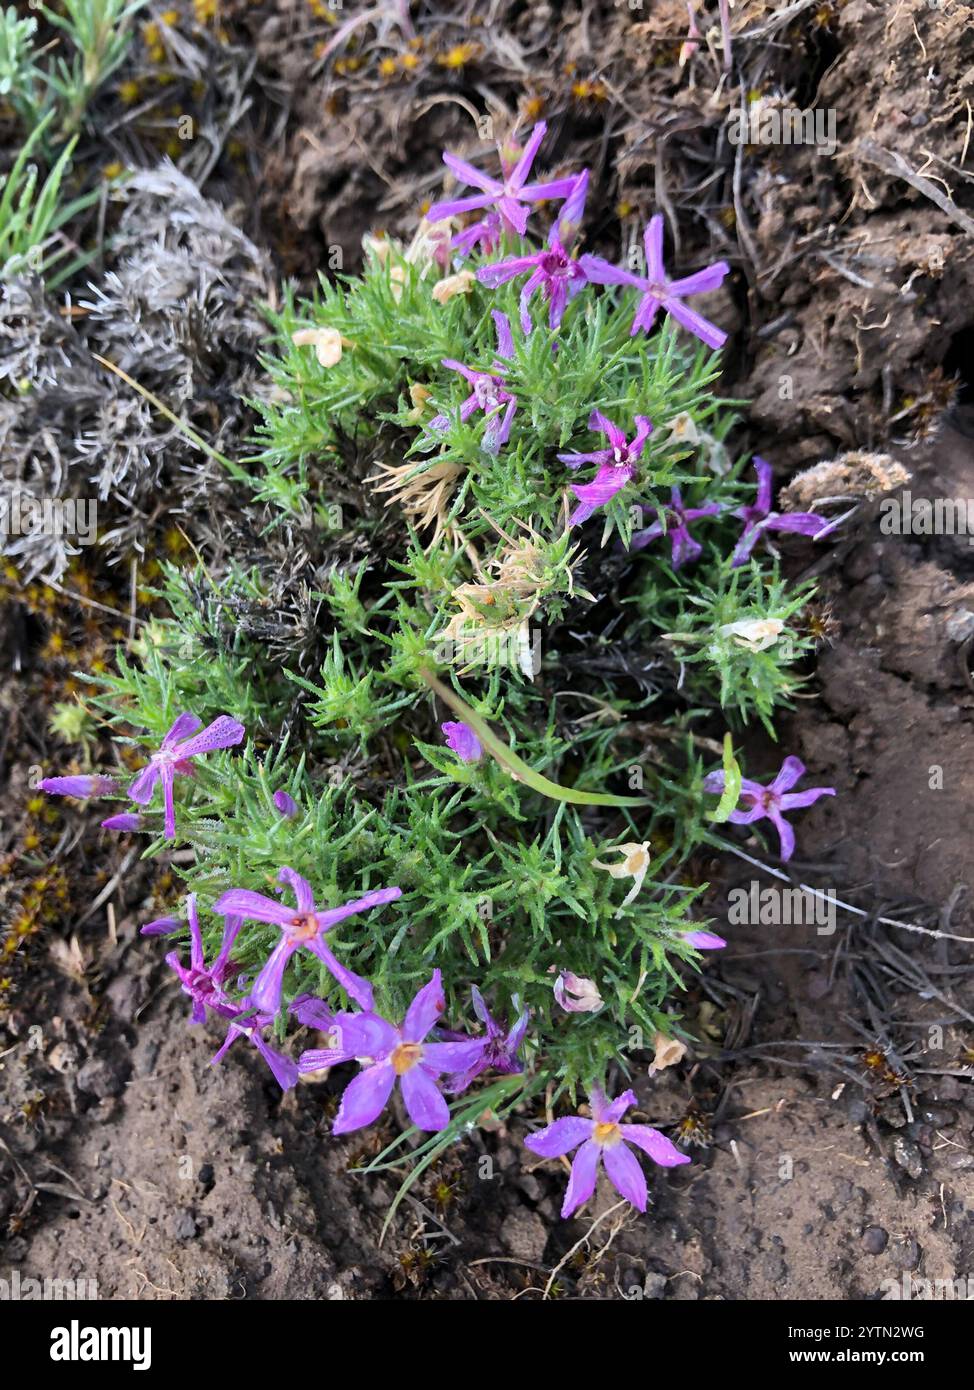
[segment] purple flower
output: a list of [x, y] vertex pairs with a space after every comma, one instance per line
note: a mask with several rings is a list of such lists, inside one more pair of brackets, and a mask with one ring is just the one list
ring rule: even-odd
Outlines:
[[[449, 1095], [464, 1092], [484, 1070], [491, 1069], [508, 1075], [523, 1072], [523, 1065], [517, 1054], [525, 1035], [529, 1019], [529, 1010], [522, 1010], [509, 1030], [490, 1015], [480, 990], [472, 985], [471, 994], [474, 1011], [485, 1028], [485, 1033], [481, 1038], [473, 1039], [444, 1031], [442, 1036], [452, 1041], [475, 1042], [482, 1048], [479, 1055], [466, 1070], [448, 1078], [444, 1088]], [[519, 998], [515, 995], [512, 1001], [515, 1012], [519, 1009]]]
[[591, 1196], [595, 1189], [600, 1159], [616, 1191], [641, 1212], [646, 1210], [647, 1190], [644, 1174], [628, 1144], [634, 1144], [659, 1165], [669, 1167], [691, 1162], [659, 1131], [643, 1124], [619, 1124], [621, 1117], [637, 1100], [631, 1089], [611, 1102], [598, 1090], [593, 1090], [590, 1096], [593, 1119], [578, 1116], [563, 1118], [525, 1139], [525, 1147], [546, 1158], [557, 1158], [577, 1148], [561, 1212], [562, 1217], [568, 1217]]
[[484, 1039], [429, 1044], [424, 1041], [445, 1007], [440, 970], [436, 969], [430, 982], [415, 995], [400, 1029], [373, 1013], [338, 1014], [334, 1021], [334, 1047], [303, 1053], [299, 1065], [301, 1072], [312, 1072], [353, 1058], [368, 1059], [368, 1063], [346, 1088], [332, 1132], [336, 1135], [348, 1133], [372, 1123], [385, 1107], [398, 1077], [405, 1107], [414, 1125], [426, 1131], [441, 1131], [449, 1122], [449, 1110], [434, 1077], [441, 1073], [462, 1073], [475, 1065], [484, 1049]]
[[724, 949], [728, 943], [716, 934], [701, 930], [693, 930], [682, 934], [685, 943], [699, 951]]
[[645, 230], [646, 276], [640, 276], [592, 255], [581, 257], [581, 266], [590, 281], [598, 284], [631, 286], [642, 290], [643, 294], [633, 320], [631, 335], [643, 330], [648, 332], [661, 308], [712, 349], [719, 349], [726, 342], [727, 334], [683, 302], [686, 297], [718, 288], [729, 270], [727, 263], [720, 261], [687, 277], [673, 281], [667, 278], [663, 263], [663, 242], [664, 220], [662, 214], [655, 214]]
[[113, 831], [122, 833], [127, 832], [134, 832], [140, 828], [142, 820], [141, 814], [135, 813], [121, 813], [107, 818], [100, 823], [101, 827]]
[[273, 1023], [273, 1016], [259, 1011], [244, 1017], [252, 1001], [244, 1000], [244, 1009], [229, 1024], [224, 1042], [211, 1059], [211, 1066], [220, 1063], [232, 1044], [240, 1037], [247, 1037], [264, 1058], [283, 1091], [287, 1091], [296, 1085], [299, 1075], [298, 1066], [293, 1060], [268, 1046], [263, 1037], [263, 1030]]
[[152, 754], [149, 764], [141, 771], [129, 788], [130, 799], [141, 805], [148, 805], [152, 798], [157, 782], [162, 781], [165, 812], [164, 833], [167, 840], [175, 837], [175, 812], [173, 798], [173, 785], [176, 774], [192, 774], [191, 759], [202, 754], [239, 744], [245, 735], [244, 726], [228, 716], [220, 716], [200, 732], [202, 721], [192, 713], [184, 712], [178, 716], [164, 737], [158, 751]]
[[42, 779], [37, 784], [39, 789], [49, 794], [61, 795], [82, 798], [98, 797], [110, 795], [117, 789], [116, 781], [112, 777], [100, 775], [77, 775]]
[[539, 184], [527, 184], [527, 179], [538, 150], [547, 130], [545, 121], [536, 124], [526, 144], [513, 166], [502, 149], [501, 154], [503, 180], [492, 178], [455, 155], [443, 153], [443, 161], [461, 182], [482, 191], [474, 195], [436, 203], [426, 212], [427, 221], [434, 222], [479, 209], [492, 209], [499, 217], [504, 228], [524, 236], [530, 210], [524, 203], [535, 203], [550, 198], [568, 197], [574, 187], [575, 176]]
[[[749, 824], [766, 817], [771, 820], [778, 832], [780, 840], [780, 856], [783, 861], [790, 859], [795, 847], [795, 835], [791, 827], [783, 818], [784, 812], [812, 805], [823, 796], [836, 796], [835, 788], [814, 788], [797, 794], [789, 791], [805, 773], [805, 765], [796, 757], [790, 756], [785, 759], [779, 772], [772, 783], [767, 786], [746, 779], [742, 781], [741, 797], [748, 809], [733, 811], [729, 817], [730, 822], [736, 824]], [[724, 771], [715, 771], [704, 777], [703, 789], [708, 792], [722, 793], [724, 786]]]
[[598, 507], [604, 505], [633, 478], [637, 470], [637, 464], [653, 426], [647, 417], [640, 415], [634, 417], [636, 432], [630, 444], [620, 428], [595, 409], [591, 414], [588, 424], [589, 429], [600, 432], [608, 438], [609, 447], [591, 452], [558, 454], [557, 458], [573, 469], [585, 462], [598, 464], [598, 470], [593, 483], [571, 486], [580, 503], [569, 517], [568, 526], [584, 523]]
[[289, 819], [297, 815], [299, 809], [297, 803], [286, 791], [279, 790], [273, 794], [272, 800], [276, 808], [283, 817]]
[[[482, 444], [488, 453], [497, 454], [509, 437], [513, 415], [517, 407], [516, 397], [505, 389], [504, 377], [508, 368], [495, 358], [491, 372], [484, 372], [465, 365], [453, 359], [442, 359], [443, 365], [459, 373], [472, 384], [473, 390], [460, 407], [460, 420], [465, 423], [477, 410], [482, 410], [488, 420]], [[501, 311], [493, 310], [492, 314], [497, 332], [499, 357], [509, 362], [515, 356], [509, 320]], [[446, 414], [439, 414], [429, 422], [429, 429], [448, 430], [450, 422]]]
[[755, 503], [737, 508], [733, 515], [745, 521], [744, 530], [733, 553], [732, 567], [739, 567], [747, 561], [758, 539], [763, 532], [770, 530], [800, 533], [818, 539], [833, 529], [839, 523], [813, 513], [781, 513], [772, 511], [772, 467], [764, 460], [756, 455], [753, 460], [758, 477], [758, 488]]
[[[225, 994], [222, 986], [239, 969], [230, 959], [230, 953], [242, 924], [242, 918], [230, 916], [226, 918], [221, 946], [210, 967], [205, 964], [202, 938], [196, 906], [196, 894], [190, 893], [187, 897], [187, 911], [190, 933], [190, 966], [183, 966], [178, 952], [174, 951], [165, 955], [166, 962], [179, 978], [183, 990], [192, 1002], [191, 1024], [205, 1023], [207, 1006], [225, 1017], [235, 1017], [239, 1012], [239, 1005]], [[147, 928], [142, 928], [143, 934], [149, 934]]]
[[[674, 570], [696, 559], [702, 551], [702, 546], [690, 534], [688, 523], [701, 517], [716, 515], [721, 511], [721, 503], [712, 503], [696, 508], [684, 508], [680, 487], [674, 486], [671, 490], [671, 503], [666, 512], [666, 523], [665, 532], [671, 543], [671, 563]], [[656, 510], [657, 520], [647, 528], [633, 535], [630, 549], [637, 550], [645, 547], [653, 540], [665, 534], [661, 514]]]
[[483, 755], [483, 749], [480, 741], [475, 732], [466, 723], [449, 721], [440, 724], [441, 729], [445, 736], [447, 745], [464, 763], [478, 763]]
[[322, 999], [311, 995], [301, 995], [294, 999], [289, 1007], [289, 1012], [296, 1017], [301, 1024], [326, 1032], [332, 1029], [335, 1022], [335, 1015], [328, 1007]]
[[482, 219], [472, 224], [453, 236], [450, 242], [450, 246], [465, 255], [480, 247], [485, 255], [491, 255], [498, 249], [504, 230], [504, 225], [499, 214], [491, 211]]
[[183, 928], [184, 924], [179, 918], [166, 916], [149, 922], [140, 928], [140, 935], [150, 937], [170, 934]]
[[587, 169], [577, 179], [574, 189], [563, 205], [562, 211], [549, 236], [547, 248], [530, 256], [515, 257], [483, 267], [477, 273], [477, 280], [490, 288], [496, 288], [521, 275], [530, 273], [520, 295], [520, 313], [522, 330], [528, 335], [533, 329], [528, 304], [535, 291], [540, 289], [544, 298], [549, 301], [549, 326], [553, 331], [559, 328], [567, 305], [586, 284], [586, 276], [578, 261], [571, 257], [568, 250], [581, 222], [589, 177]]
[[308, 949], [320, 959], [347, 994], [365, 1009], [371, 1009], [373, 1000], [372, 989], [368, 982], [341, 965], [324, 940], [325, 935], [334, 925], [348, 917], [399, 898], [402, 890], [398, 887], [382, 888], [332, 910], [316, 910], [311, 885], [290, 867], [283, 867], [278, 874], [279, 883], [290, 885], [295, 893], [297, 904], [296, 910], [261, 894], [246, 889], [230, 889], [214, 903], [213, 911], [218, 914], [239, 916], [243, 919], [271, 923], [281, 928], [281, 937], [256, 979], [251, 991], [252, 1002], [261, 1012], [275, 1015], [279, 1008], [285, 970], [292, 955], [299, 949]]

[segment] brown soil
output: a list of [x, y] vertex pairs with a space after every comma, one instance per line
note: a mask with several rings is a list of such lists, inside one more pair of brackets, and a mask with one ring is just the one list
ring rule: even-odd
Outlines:
[[[288, 271], [307, 276], [337, 244], [352, 267], [362, 231], [377, 222], [396, 232], [439, 183], [439, 149], [479, 149], [462, 101], [515, 113], [540, 95], [563, 160], [589, 159], [600, 181], [590, 242], [618, 240], [658, 202], [682, 229], [681, 266], [718, 252], [736, 263], [733, 287], [707, 311], [734, 329], [727, 388], [750, 399], [749, 442], [768, 451], [782, 473], [851, 447], [890, 447], [911, 474], [914, 495], [957, 497], [970, 492], [974, 444], [964, 431], [974, 303], [974, 199], [966, 141], [974, 36], [966, 3], [937, 8], [863, 0], [807, 8], [776, 40], [740, 39], [749, 84], [838, 112], [837, 157], [800, 147], [749, 149], [735, 181], [735, 152], [722, 133], [735, 99], [706, 68], [691, 91], [674, 66], [686, 23], [683, 3], [660, 3], [646, 19], [624, 6], [510, 6], [509, 20], [480, 33], [460, 11], [426, 36], [428, 52], [475, 37], [482, 53], [460, 72], [424, 63], [390, 95], [365, 44], [362, 69], [341, 74], [312, 56], [307, 9], [284, 1], [242, 10], [236, 22], [255, 46], [260, 207], [246, 216]], [[702, 1043], [679, 1067], [635, 1083], [647, 1118], [671, 1123], [690, 1110], [704, 1116], [712, 1137], [686, 1169], [656, 1174], [648, 1217], [613, 1210], [553, 1278], [552, 1293], [585, 1298], [878, 1298], [903, 1281], [974, 1275], [974, 992], [970, 943], [974, 930], [970, 868], [972, 766], [974, 559], [966, 537], [884, 537], [869, 503], [819, 569], [835, 634], [780, 741], [840, 795], [804, 814], [797, 875], [865, 913], [840, 912], [834, 936], [808, 926], [727, 928], [731, 946], [689, 987], [687, 1021]], [[281, 1097], [243, 1045], [216, 1073], [205, 1064], [217, 1041], [185, 1026], [182, 996], [134, 932], [145, 913], [148, 879], [126, 875], [83, 924], [78, 917], [106, 881], [75, 851], [71, 903], [31, 946], [31, 967], [0, 1038], [0, 1217], [8, 1233], [0, 1273], [94, 1277], [107, 1298], [483, 1298], [540, 1297], [558, 1263], [615, 1200], [607, 1189], [577, 1222], [556, 1219], [563, 1173], [520, 1147], [522, 1123], [476, 1135], [413, 1189], [378, 1243], [397, 1178], [349, 1176], [368, 1143], [327, 1138], [338, 1077]], [[45, 616], [9, 617], [4, 708], [11, 713], [1, 750], [5, 851], [16, 846], [34, 737], [21, 710], [43, 696], [35, 663]], [[708, 908], [720, 931], [732, 887], [773, 881], [739, 859], [711, 862]], [[62, 848], [84, 823], [68, 810], [50, 833]], [[734, 28], [755, 28], [773, 7], [743, 3]], [[777, 768], [779, 750], [757, 747], [754, 774]], [[878, 915], [941, 931], [938, 937], [876, 922]], [[940, 178], [951, 188], [948, 212], [929, 197]]]

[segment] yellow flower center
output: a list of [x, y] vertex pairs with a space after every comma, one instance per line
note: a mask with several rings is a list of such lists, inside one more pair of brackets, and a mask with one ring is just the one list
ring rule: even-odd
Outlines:
[[612, 1146], [621, 1139], [621, 1132], [618, 1124], [609, 1122], [596, 1123], [593, 1134], [594, 1141], [604, 1147]]
[[392, 1065], [397, 1076], [401, 1076], [415, 1066], [421, 1058], [423, 1049], [421, 1045], [413, 1043], [406, 1043], [398, 1045], [392, 1055]]
[[318, 934], [319, 928], [316, 915], [312, 913], [294, 915], [289, 925], [289, 934], [293, 939], [302, 940], [311, 940]]

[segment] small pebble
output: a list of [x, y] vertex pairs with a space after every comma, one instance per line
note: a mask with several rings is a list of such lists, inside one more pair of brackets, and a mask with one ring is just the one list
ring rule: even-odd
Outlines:
[[862, 1242], [868, 1254], [879, 1255], [885, 1251], [889, 1242], [889, 1234], [880, 1226], [870, 1226], [863, 1232]]

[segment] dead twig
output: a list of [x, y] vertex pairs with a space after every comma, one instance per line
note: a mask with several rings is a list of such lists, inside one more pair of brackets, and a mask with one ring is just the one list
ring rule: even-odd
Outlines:
[[974, 236], [974, 220], [932, 182], [916, 173], [900, 154], [889, 151], [868, 139], [861, 139], [857, 146], [857, 151], [863, 160], [893, 177], [898, 177], [930, 200], [958, 226], [970, 235]]

